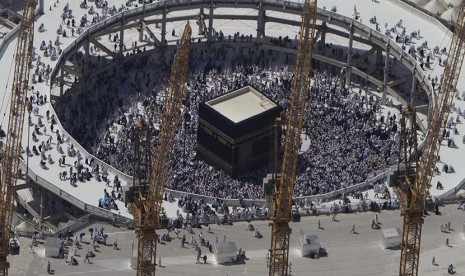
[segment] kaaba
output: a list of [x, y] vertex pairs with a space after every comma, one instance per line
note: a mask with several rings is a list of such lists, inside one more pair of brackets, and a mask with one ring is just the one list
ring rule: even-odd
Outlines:
[[197, 140], [197, 155], [211, 165], [224, 171], [231, 176], [235, 177], [242, 173], [256, 169], [270, 163], [274, 159], [275, 135], [275, 121], [283, 109], [280, 106], [251, 86], [247, 86], [217, 97], [199, 105], [199, 120]]

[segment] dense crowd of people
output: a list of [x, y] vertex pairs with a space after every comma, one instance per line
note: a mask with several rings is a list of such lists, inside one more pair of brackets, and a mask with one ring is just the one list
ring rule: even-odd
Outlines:
[[[28, 124], [32, 131], [32, 145], [25, 146], [24, 152], [29, 157], [40, 156], [40, 164], [44, 171], [56, 163], [65, 170], [58, 173], [61, 181], [69, 180], [71, 185], [96, 179], [108, 183], [97, 205], [102, 208], [119, 210], [117, 203], [123, 200], [121, 183], [115, 173], [111, 190], [108, 168], [81, 152], [72, 140], [72, 136], [94, 155], [129, 175], [137, 173], [135, 153], [148, 155], [145, 148], [137, 149], [135, 141], [138, 126], [145, 121], [148, 126], [148, 145], [155, 151], [171, 57], [158, 54], [154, 56], [142, 55], [125, 60], [122, 65], [100, 73], [84, 85], [79, 84], [62, 98], [67, 104], [55, 106], [62, 123], [70, 133], [71, 138], [58, 130], [57, 118], [48, 110], [40, 116], [39, 109], [48, 105], [47, 95], [31, 89], [25, 103], [30, 109]], [[335, 69], [316, 62], [305, 113], [303, 133], [303, 150], [300, 154], [294, 196], [321, 194], [353, 185], [377, 174], [396, 161], [398, 133], [395, 114], [381, 112], [381, 104], [377, 97], [360, 89], [346, 89]], [[293, 79], [293, 69], [286, 64], [294, 64], [290, 54], [268, 53], [268, 57], [259, 57], [252, 47], [246, 53], [238, 48], [225, 46], [193, 48], [186, 98], [183, 99], [181, 122], [178, 126], [167, 188], [222, 198], [262, 198], [262, 178], [271, 168], [265, 167], [234, 179], [199, 159], [195, 154], [199, 103], [247, 85], [252, 85], [286, 109], [289, 105], [287, 98]], [[220, 214], [218, 222], [224, 224], [231, 223], [231, 218], [247, 219], [268, 217], [268, 209], [262, 209], [253, 204], [248, 208], [228, 207], [223, 200], [216, 198], [210, 207], [203, 198], [196, 201], [192, 195], [185, 194], [178, 197], [178, 207], [188, 214], [185, 221], [178, 209], [177, 218], [169, 220], [167, 233], [158, 236], [158, 242], [171, 241], [170, 229], [182, 225], [192, 235], [190, 243], [197, 252], [197, 264], [201, 258], [201, 245], [212, 251], [212, 243], [199, 230], [197, 243], [192, 227], [211, 222], [210, 215]], [[66, 236], [61, 236], [59, 256], [65, 257], [70, 265], [79, 265], [76, 258], [79, 245], [76, 234], [73, 244], [69, 230]], [[448, 142], [448, 147], [456, 147], [452, 135], [460, 134], [455, 126], [460, 123], [461, 110], [452, 105], [455, 118], [450, 118], [443, 136]], [[33, 75], [33, 83], [48, 81], [51, 68], [41, 61], [41, 54], [33, 53], [36, 69]], [[99, 232], [96, 227], [89, 229], [94, 251], [100, 243], [106, 245], [108, 236], [102, 227]], [[58, 37], [54, 46], [43, 41], [40, 48], [45, 57], [56, 58], [60, 43]], [[356, 208], [360, 212], [366, 209], [367, 192], [364, 197], [361, 191], [353, 191], [353, 197], [361, 200]], [[335, 221], [336, 212], [350, 208], [344, 198], [343, 204], [334, 202], [330, 209]], [[273, 44], [292, 48], [293, 41], [287, 38], [272, 39]], [[103, 8], [103, 14], [116, 12], [115, 8], [107, 10], [107, 1], [95, 0], [96, 7]], [[426, 57], [419, 48], [421, 67], [430, 65], [431, 52]], [[375, 198], [381, 193], [389, 193], [388, 189], [378, 183], [374, 183]], [[253, 38], [237, 34], [228, 40], [248, 42]], [[66, 4], [62, 24], [73, 14]], [[246, 230], [255, 231], [255, 237], [262, 238], [260, 232], [249, 223]], [[57, 159], [52, 158], [53, 143], [61, 156]], [[90, 262], [89, 257], [96, 257], [89, 248], [83, 262]], [[86, 15], [77, 30], [78, 35], [88, 20]], [[455, 170], [444, 162], [443, 169], [446, 173]], [[171, 202], [175, 198], [166, 192], [163, 199]], [[96, 70], [101, 61], [99, 56], [97, 61], [89, 67]], [[391, 200], [384, 202], [383, 209], [391, 209]], [[371, 227], [379, 229], [378, 214]], [[104, 18], [96, 13], [92, 25]], [[395, 42], [410, 38], [403, 33]], [[238, 256], [245, 258], [245, 252], [239, 247]], [[185, 248], [186, 238], [183, 234], [180, 246]], [[451, 263], [448, 267], [449, 274], [456, 273]], [[375, 212], [377, 205], [373, 200], [369, 206]], [[336, 56], [343, 58], [343, 51], [340, 47]], [[457, 208], [464, 209], [465, 203], [461, 200]], [[87, 1], [83, 0], [81, 8], [88, 8]], [[300, 200], [299, 206], [307, 205], [307, 200]], [[48, 261], [47, 272], [54, 273]], [[118, 246], [115, 239], [112, 249], [117, 250]], [[72, 35], [76, 24], [72, 18]], [[177, 227], [174, 232], [178, 238], [180, 233]], [[42, 23], [38, 31], [46, 31]], [[207, 255], [203, 255], [203, 264], [207, 262]], [[408, 54], [415, 55], [415, 47]], [[80, 243], [85, 234], [80, 232]], [[30, 253], [35, 253], [31, 242]], [[95, 14], [93, 6], [88, 13]], [[356, 233], [354, 224], [350, 233]], [[157, 265], [162, 268], [160, 256]], [[65, 246], [66, 240], [73, 248]], [[35, 233], [32, 242], [37, 242]], [[60, 35], [66, 36], [65, 29]], [[208, 225], [208, 233], [213, 233]], [[224, 234], [222, 241], [227, 242]]]
[[[393, 114], [380, 114], [380, 100], [364, 90], [354, 89], [345, 89], [338, 70], [314, 61], [314, 75], [304, 120], [305, 150], [300, 154], [294, 196], [314, 195], [329, 192], [359, 183], [379, 173], [395, 161], [398, 141], [396, 118]], [[188, 97], [183, 102], [181, 121], [177, 130], [173, 155], [176, 162], [172, 162], [167, 187], [186, 192], [226, 198], [263, 198], [262, 177], [272, 170], [270, 166], [233, 178], [196, 157], [196, 140], [199, 103], [246, 85], [252, 85], [286, 109], [288, 105], [286, 94], [292, 87], [294, 56], [286, 53], [264, 52], [253, 46], [245, 50], [235, 46], [234, 42], [252, 42], [252, 36], [237, 33], [227, 36], [214, 30], [214, 38], [219, 41], [231, 41], [232, 45], [193, 45], [189, 64]], [[61, 101], [67, 104], [55, 106], [62, 123], [71, 135], [91, 153], [125, 173], [133, 175], [147, 168], [144, 163], [140, 169], [135, 161], [137, 150], [139, 154], [145, 150], [135, 146], [135, 126], [142, 122], [147, 122], [151, 148], [155, 151], [172, 54], [145, 54], [145, 48], [137, 48], [137, 42], [133, 42], [132, 48], [140, 55], [125, 59], [121, 65], [100, 73], [84, 87], [79, 81], [72, 92], [65, 95]], [[406, 49], [405, 41], [421, 39], [420, 32], [416, 30], [408, 34], [402, 20], [391, 26], [387, 23], [382, 26], [374, 16], [370, 21], [381, 33], [384, 26], [386, 36], [393, 38]], [[440, 63], [445, 50], [438, 47], [428, 50], [426, 41], [416, 48], [410, 45], [409, 53], [429, 68], [437, 57]], [[341, 60], [346, 60], [346, 49], [332, 44], [319, 44], [315, 51], [323, 52]], [[296, 49], [295, 38], [279, 37], [269, 41], [274, 45]], [[109, 34], [109, 40], [116, 43], [119, 39], [117, 34]], [[92, 69], [106, 60], [92, 61]], [[354, 6], [354, 18], [359, 21], [360, 15]], [[389, 63], [390, 68], [396, 65], [395, 60]], [[433, 78], [433, 88], [438, 81]], [[176, 36], [174, 28], [171, 35]]]
[[[333, 68], [317, 63], [315, 67], [314, 83], [310, 89], [304, 123], [304, 131], [310, 145], [299, 157], [295, 196], [325, 193], [361, 182], [380, 172], [393, 162], [397, 147], [396, 116], [376, 116], [380, 109], [379, 99], [358, 89], [348, 90], [344, 88], [338, 75]], [[176, 134], [171, 168], [167, 188], [193, 193], [225, 198], [263, 198], [262, 179], [272, 168], [267, 167], [233, 178], [196, 157], [196, 140], [199, 103], [247, 85], [253, 86], [286, 109], [289, 105], [286, 94], [290, 91], [293, 78], [293, 70], [286, 64], [294, 64], [288, 54], [273, 53], [261, 58], [251, 48], [246, 54], [235, 47], [216, 46], [204, 47], [193, 47], [187, 84], [188, 96], [183, 101], [181, 121]], [[150, 142], [151, 148], [155, 148], [168, 75], [169, 57], [159, 55], [149, 58], [145, 56], [129, 59], [121, 66], [98, 76], [99, 81], [94, 83], [92, 91], [83, 89], [66, 95], [73, 100], [65, 99], [67, 106], [57, 109], [61, 120], [72, 136], [93, 154], [131, 176], [135, 171], [135, 126], [142, 121], [146, 122], [153, 137]], [[82, 118], [78, 122], [72, 118]]]

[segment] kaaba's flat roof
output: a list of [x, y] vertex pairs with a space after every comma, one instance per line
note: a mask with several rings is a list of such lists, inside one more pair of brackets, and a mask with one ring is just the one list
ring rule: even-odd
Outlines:
[[231, 92], [206, 102], [206, 104], [235, 123], [240, 122], [256, 115], [276, 107], [276, 104], [259, 92], [250, 86], [247, 86]]

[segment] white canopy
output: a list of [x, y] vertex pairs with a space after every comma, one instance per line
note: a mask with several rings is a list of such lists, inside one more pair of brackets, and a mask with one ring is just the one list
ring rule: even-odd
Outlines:
[[441, 17], [442, 19], [455, 22], [457, 19], [459, 11], [459, 8], [455, 7], [451, 8], [450, 8], [441, 15]]
[[455, 7], [459, 8], [461, 4], [462, 4], [464, 0], [444, 0], [447, 5], [449, 5], [449, 4], [453, 6], [454, 7]]
[[430, 1], [428, 0], [412, 0], [412, 2], [421, 7], [422, 7], [428, 3]]
[[438, 0], [431, 0], [429, 3], [424, 6], [425, 9], [430, 12], [434, 14], [438, 14], [436, 13], [442, 14], [446, 9], [446, 8], [442, 2]]
[[26, 232], [27, 231], [31, 232], [35, 230], [35, 229], [32, 228], [29, 224], [24, 221], [22, 222], [15, 227], [16, 230], [18, 231], [22, 231]]

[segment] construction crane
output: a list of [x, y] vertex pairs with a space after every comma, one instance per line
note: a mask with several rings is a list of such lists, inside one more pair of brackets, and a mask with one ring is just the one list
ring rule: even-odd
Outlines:
[[283, 147], [283, 158], [280, 176], [274, 187], [274, 197], [272, 202], [274, 203], [274, 213], [273, 222], [269, 224], [272, 228], [271, 246], [269, 258], [269, 275], [289, 275], [289, 239], [292, 231], [288, 224], [291, 220], [292, 202], [293, 191], [296, 178], [296, 169], [301, 137], [302, 125], [310, 82], [312, 53], [315, 37], [317, 2], [316, 0], [306, 0], [304, 6], [299, 37], [299, 41], [292, 91], [289, 97], [290, 105], [285, 123], [286, 126]]
[[[403, 147], [404, 170], [399, 174], [396, 190], [402, 203], [403, 229], [399, 275], [404, 276], [414, 276], [418, 275], [418, 271], [422, 226], [424, 221], [422, 216], [425, 209], [426, 200], [434, 171], [438, 157], [439, 150], [453, 99], [465, 54], [465, 1], [460, 9], [456, 23], [454, 33], [444, 71], [434, 107], [431, 120], [428, 125], [428, 131], [421, 152], [419, 160], [416, 161], [418, 155], [415, 150], [408, 150], [412, 145], [412, 138], [407, 135], [403, 135], [401, 143]], [[404, 113], [406, 118], [410, 118], [409, 121], [413, 122], [410, 126], [411, 132], [416, 132], [414, 122], [411, 118], [415, 117], [413, 108], [407, 108]]]
[[174, 58], [168, 83], [165, 103], [162, 115], [162, 119], [158, 138], [156, 152], [153, 160], [148, 188], [145, 194], [140, 193], [138, 201], [133, 204], [134, 215], [137, 222], [136, 231], [138, 243], [137, 276], [151, 276], [155, 275], [157, 234], [158, 220], [161, 209], [164, 186], [168, 176], [172, 154], [174, 139], [177, 127], [180, 120], [180, 110], [182, 97], [185, 92], [185, 82], [187, 74], [192, 30], [188, 22], [184, 30], [180, 43]]
[[27, 0], [25, 3], [23, 18], [20, 24], [17, 47], [15, 57], [15, 67], [10, 106], [8, 129], [4, 157], [2, 165], [0, 204], [0, 276], [8, 275], [9, 264], [7, 258], [10, 252], [10, 236], [13, 210], [14, 192], [18, 174], [20, 153], [21, 151], [21, 142], [23, 131], [25, 109], [29, 80], [33, 43], [36, 0]]

